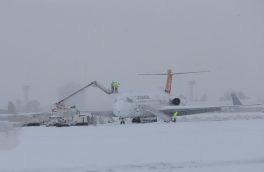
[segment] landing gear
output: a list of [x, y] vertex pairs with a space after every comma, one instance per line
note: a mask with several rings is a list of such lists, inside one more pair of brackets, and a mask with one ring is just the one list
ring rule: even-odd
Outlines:
[[120, 124], [125, 124], [125, 119], [123, 118], [119, 118], [120, 122]]

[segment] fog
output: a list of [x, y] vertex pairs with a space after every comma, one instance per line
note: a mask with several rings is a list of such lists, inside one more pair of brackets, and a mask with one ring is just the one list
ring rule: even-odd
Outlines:
[[[210, 73], [195, 75], [178, 76], [174, 78], [173, 91], [175, 95], [181, 94], [188, 95], [188, 80], [196, 80], [195, 95], [199, 96], [206, 93], [210, 100], [216, 100], [227, 91], [242, 91], [247, 95], [255, 99], [264, 98], [263, 90], [264, 86], [263, 76], [264, 70], [264, 2], [260, 0], [171, 0], [135, 0], [131, 1], [123, 0], [99, 0], [89, 1], [47, 0], [43, 1], [37, 0], [0, 0], [0, 76], [1, 80], [0, 95], [0, 107], [6, 108], [8, 101], [15, 101], [23, 98], [22, 86], [30, 85], [30, 98], [39, 100], [43, 106], [49, 106], [58, 100], [58, 89], [70, 83], [75, 83], [79, 85], [84, 85], [96, 80], [109, 88], [111, 81], [119, 81], [121, 85], [120, 92], [135, 91], [162, 91], [165, 84], [165, 78], [158, 76], [148, 77], [138, 76], [137, 73], [150, 73], [165, 72], [169, 68], [176, 72], [203, 70], [210, 70]], [[86, 90], [87, 108], [94, 109], [110, 107], [112, 97], [109, 97], [95, 88]]]
[[2, 150], [6, 150], [15, 148], [19, 143], [19, 136], [21, 133], [21, 129], [19, 127], [15, 127], [11, 124], [7, 122], [0, 121], [0, 151]]

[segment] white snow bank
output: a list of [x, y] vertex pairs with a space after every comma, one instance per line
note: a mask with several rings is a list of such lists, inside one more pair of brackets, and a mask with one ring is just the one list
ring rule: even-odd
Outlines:
[[11, 149], [17, 146], [18, 144], [18, 137], [19, 133], [20, 133], [18, 128], [14, 127], [11, 123], [3, 121], [0, 121], [0, 151], [2, 150]]
[[264, 119], [255, 119], [253, 120], [204, 121], [194, 122], [162, 123], [142, 124], [114, 125], [106, 125], [83, 127], [51, 128], [41, 127], [23, 128], [19, 146], [14, 149], [0, 152], [0, 171], [39, 171], [43, 172], [64, 171], [76, 172], [103, 171], [192, 171], [264, 171], [264, 153], [263, 149], [264, 141]]

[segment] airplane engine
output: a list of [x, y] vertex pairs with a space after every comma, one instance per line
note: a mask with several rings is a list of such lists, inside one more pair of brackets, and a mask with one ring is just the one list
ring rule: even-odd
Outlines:
[[178, 106], [178, 104], [179, 106], [181, 102], [180, 98], [175, 98], [171, 100], [171, 104], [174, 105]]

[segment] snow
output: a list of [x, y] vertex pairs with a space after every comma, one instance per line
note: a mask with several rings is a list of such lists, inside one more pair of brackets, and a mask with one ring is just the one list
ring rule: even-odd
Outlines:
[[[264, 142], [264, 126], [263, 113], [241, 114], [218, 114], [214, 113], [205, 115], [196, 115], [188, 117], [179, 117], [177, 123], [165, 123], [161, 122], [148, 124], [129, 124], [125, 125], [113, 124], [83, 127], [68, 127], [64, 128], [42, 127], [33, 127], [23, 128], [20, 133], [18, 146], [13, 149], [4, 150], [0, 150], [0, 171], [8, 171], [23, 172], [30, 171], [53, 172], [57, 171], [76, 172], [112, 171], [116, 172], [127, 171], [178, 171], [182, 172], [197, 171], [220, 171], [250, 171], [259, 172], [264, 170], [264, 152], [263, 148]], [[214, 119], [210, 116], [214, 115]]]
[[18, 137], [20, 132], [20, 128], [18, 127], [14, 127], [15, 123], [11, 123], [6, 121], [0, 121], [0, 150], [12, 149], [17, 146], [18, 142]]

